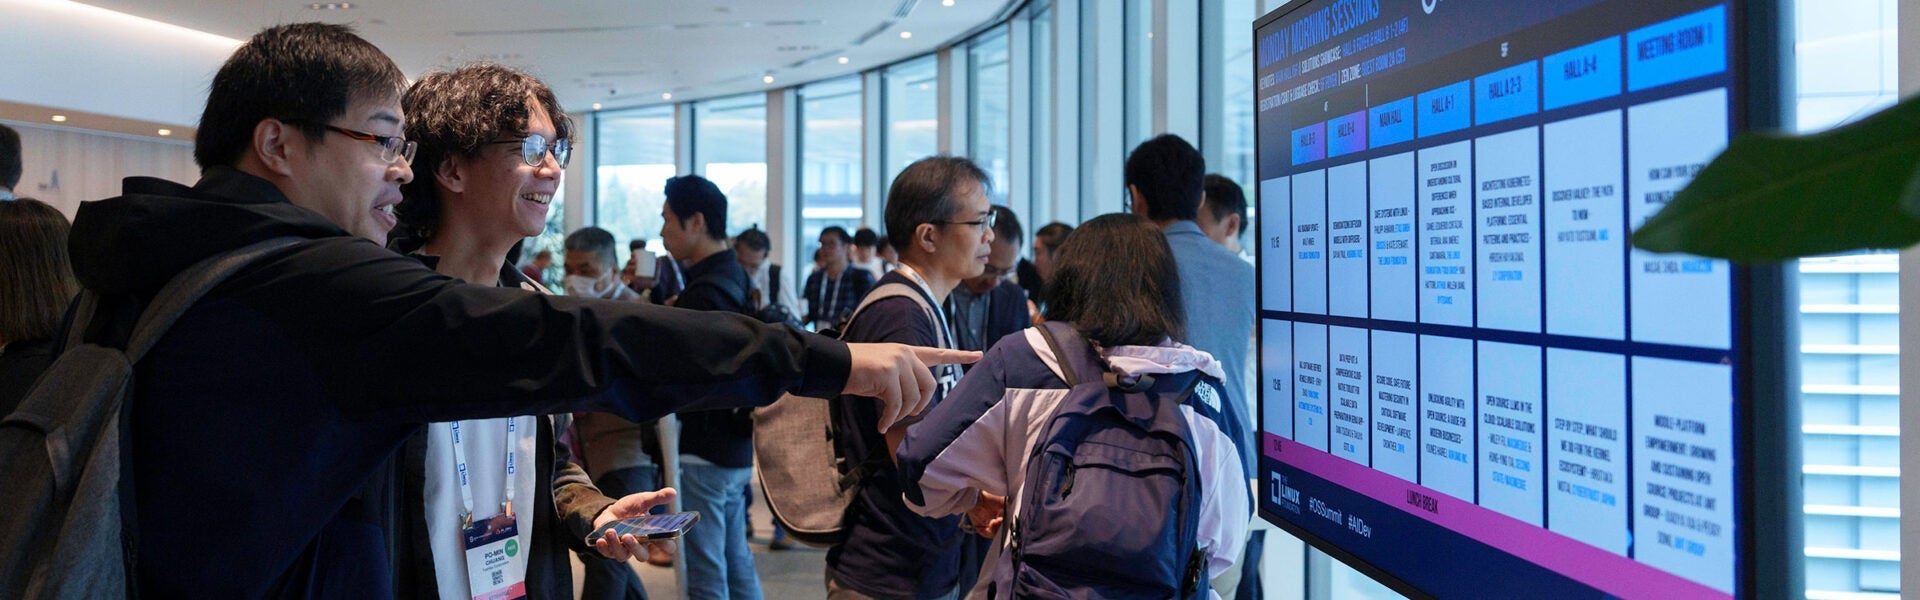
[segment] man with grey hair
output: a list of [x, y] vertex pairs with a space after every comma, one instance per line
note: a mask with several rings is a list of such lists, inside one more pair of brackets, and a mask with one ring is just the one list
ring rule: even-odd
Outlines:
[[612, 266], [618, 264], [615, 239], [611, 233], [598, 227], [585, 227], [570, 234], [564, 239], [565, 258], [564, 267], [566, 276], [564, 282], [567, 295], [572, 296], [621, 300], [641, 300], [643, 296], [620, 282], [619, 271]]
[[[982, 273], [994, 238], [995, 215], [987, 197], [989, 179], [977, 165], [961, 157], [934, 156], [912, 163], [895, 178], [887, 194], [884, 215], [889, 241], [900, 253], [900, 265], [880, 279], [847, 326], [841, 340], [851, 342], [894, 342], [955, 349], [954, 335], [940, 306], [959, 283]], [[871, 466], [847, 511], [845, 542], [829, 550], [827, 586], [829, 599], [956, 597], [972, 584], [978, 565], [967, 565], [963, 555], [978, 557], [984, 540], [963, 535], [957, 516], [938, 519], [923, 518], [906, 506], [892, 456], [912, 421], [904, 421], [882, 431], [869, 402], [854, 400], [834, 405], [840, 453], [852, 462]], [[959, 368], [942, 366], [932, 370], [939, 382], [930, 408], [938, 404], [960, 375]]]

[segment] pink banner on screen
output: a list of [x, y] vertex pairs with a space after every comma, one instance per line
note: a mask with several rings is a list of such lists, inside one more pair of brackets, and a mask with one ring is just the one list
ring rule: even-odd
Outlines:
[[[1381, 502], [1602, 591], [1624, 598], [1670, 598], [1731, 599], [1733, 595], [1519, 520], [1269, 433], [1263, 433], [1262, 453], [1269, 457]], [[1439, 503], [1430, 512], [1408, 505], [1409, 492], [1416, 492]]]

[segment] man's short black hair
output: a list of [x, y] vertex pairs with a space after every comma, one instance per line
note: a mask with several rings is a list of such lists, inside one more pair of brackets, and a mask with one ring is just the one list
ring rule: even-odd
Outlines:
[[851, 244], [852, 238], [844, 228], [837, 226], [828, 226], [822, 230], [820, 237], [823, 238], [830, 236], [837, 238], [843, 245]]
[[913, 236], [918, 225], [951, 218], [959, 205], [956, 193], [963, 181], [972, 181], [981, 186], [983, 192], [989, 188], [990, 182], [987, 174], [968, 158], [939, 155], [921, 159], [908, 166], [893, 180], [885, 201], [884, 220], [888, 232], [889, 242], [897, 251], [903, 251], [911, 245]]
[[602, 268], [611, 268], [617, 265], [616, 244], [614, 236], [605, 229], [589, 226], [572, 232], [564, 239], [563, 246], [567, 252], [589, 252], [599, 259]]
[[647, 245], [647, 240], [644, 238], [631, 239], [628, 245], [629, 251], [637, 251], [645, 249]]
[[1044, 248], [1046, 248], [1050, 256], [1058, 251], [1064, 242], [1074, 230], [1073, 226], [1063, 222], [1053, 222], [1039, 229], [1036, 233], [1036, 238]]
[[875, 248], [878, 241], [878, 236], [870, 227], [860, 227], [854, 234], [852, 240], [852, 245], [856, 247], [869, 248]]
[[1153, 221], [1192, 220], [1197, 216], [1206, 168], [1204, 159], [1193, 146], [1177, 135], [1163, 134], [1138, 145], [1128, 157], [1124, 172], [1125, 184], [1137, 188], [1146, 203], [1147, 217]]
[[1206, 202], [1210, 215], [1216, 222], [1225, 220], [1228, 216], [1238, 214], [1241, 218], [1241, 231], [1247, 230], [1248, 205], [1242, 188], [1230, 178], [1217, 174], [1207, 174], [1204, 185]]
[[734, 243], [745, 246], [749, 249], [760, 252], [769, 252], [771, 247], [769, 236], [763, 231], [756, 227], [750, 227], [734, 237]]
[[1010, 209], [1004, 206], [995, 205], [990, 208], [995, 214], [995, 239], [1017, 245], [1024, 241], [1024, 231], [1016, 214]]
[[21, 141], [18, 132], [4, 125], [0, 125], [0, 187], [9, 190], [14, 190], [22, 176], [23, 172]]
[[527, 73], [497, 64], [475, 63], [450, 71], [429, 73], [416, 81], [401, 100], [407, 121], [405, 136], [417, 143], [417, 152], [411, 165], [417, 177], [402, 186], [403, 202], [395, 208], [399, 222], [390, 236], [400, 251], [410, 251], [413, 244], [425, 244], [437, 231], [442, 216], [434, 172], [453, 157], [473, 158], [490, 143], [503, 138], [527, 136], [532, 106], [524, 99], [532, 97], [548, 115], [559, 139], [571, 139], [571, 122], [548, 86]]
[[271, 27], [255, 35], [235, 51], [214, 76], [195, 138], [195, 161], [202, 169], [236, 165], [250, 146], [255, 126], [268, 118], [291, 121], [311, 139], [323, 136], [325, 124], [344, 114], [353, 100], [400, 98], [407, 87], [406, 77], [389, 57], [357, 35], [347, 26], [322, 23], [298, 23]]
[[727, 199], [714, 183], [698, 175], [684, 175], [668, 179], [665, 188], [665, 206], [683, 223], [696, 213], [704, 216], [706, 233], [711, 240], [726, 240]]

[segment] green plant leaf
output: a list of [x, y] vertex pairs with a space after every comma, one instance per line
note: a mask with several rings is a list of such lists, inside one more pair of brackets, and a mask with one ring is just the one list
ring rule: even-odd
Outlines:
[[1920, 166], [1920, 102], [1910, 99], [1854, 123], [1825, 132], [1804, 136], [1749, 133], [1740, 135], [1661, 211], [1646, 221], [1630, 238], [1634, 246], [1656, 252], [1681, 252], [1742, 262], [1765, 262], [1854, 250], [1904, 248], [1920, 241], [1920, 182], [1914, 182], [1916, 166]]

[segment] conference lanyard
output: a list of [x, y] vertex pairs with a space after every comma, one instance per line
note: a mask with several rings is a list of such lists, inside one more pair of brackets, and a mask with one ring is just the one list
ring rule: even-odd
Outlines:
[[[838, 278], [833, 277], [830, 271], [822, 271], [823, 281], [819, 288], [821, 296], [821, 304], [825, 305], [825, 310], [818, 315], [819, 320], [831, 323], [837, 319], [834, 310], [838, 304], [839, 292], [846, 278], [854, 267], [850, 264]], [[828, 279], [834, 287], [830, 293], [828, 290]]]
[[[945, 311], [935, 308], [932, 312], [936, 321], [938, 341], [943, 348], [950, 349], [956, 348], [951, 330], [946, 319]], [[903, 262], [895, 269], [905, 275], [917, 285], [922, 294], [931, 297], [932, 286], [910, 266]], [[945, 374], [940, 377], [938, 383], [944, 388], [949, 388], [957, 382], [956, 365], [944, 365], [942, 370]]]
[[[454, 421], [450, 424], [452, 449], [455, 459], [459, 485], [464, 509], [463, 526], [472, 526], [475, 503], [469, 477], [469, 466], [463, 444], [462, 425], [460, 421]], [[512, 515], [512, 504], [515, 494], [517, 437], [518, 417], [511, 417], [506, 420], [505, 468], [503, 500], [503, 514]]]

